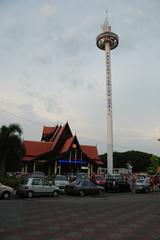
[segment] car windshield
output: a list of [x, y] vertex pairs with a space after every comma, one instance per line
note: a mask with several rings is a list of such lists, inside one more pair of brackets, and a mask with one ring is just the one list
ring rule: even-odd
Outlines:
[[84, 179], [88, 178], [87, 177], [87, 175], [85, 174], [79, 174], [75, 177], [79, 178]]
[[55, 178], [55, 180], [63, 180], [67, 181], [67, 177], [63, 175], [57, 175]]
[[34, 177], [40, 177], [44, 178], [45, 176], [46, 175], [42, 172], [33, 172], [31, 176]]
[[139, 179], [138, 178], [137, 183], [144, 183], [144, 179]]
[[114, 174], [112, 175], [108, 175], [108, 179], [118, 179], [116, 180], [121, 179], [122, 179], [122, 176], [118, 174]]
[[95, 176], [97, 180], [104, 180], [106, 178], [102, 175], [97, 175], [99, 176]]

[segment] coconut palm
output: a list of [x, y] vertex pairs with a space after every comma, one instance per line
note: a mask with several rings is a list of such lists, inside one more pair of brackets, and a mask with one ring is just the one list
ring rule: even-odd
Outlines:
[[25, 151], [21, 137], [22, 133], [22, 129], [19, 124], [11, 124], [8, 126], [3, 125], [0, 129], [0, 176], [4, 176], [5, 175], [6, 167], [8, 167], [10, 165], [14, 166], [13, 161], [11, 164], [11, 161], [17, 159], [19, 162], [20, 165], [20, 160], [21, 160], [25, 152]]

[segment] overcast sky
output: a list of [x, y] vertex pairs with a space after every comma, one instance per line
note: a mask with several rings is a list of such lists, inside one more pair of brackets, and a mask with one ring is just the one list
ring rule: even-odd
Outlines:
[[77, 134], [80, 144], [98, 145], [99, 154], [106, 152], [106, 110], [105, 57], [104, 52], [96, 47], [96, 36], [102, 32], [102, 25], [105, 19], [107, 9], [109, 21], [112, 27], [112, 31], [119, 35], [119, 46], [111, 52], [113, 99], [113, 116], [114, 150], [119, 151], [137, 150], [160, 155], [160, 144], [157, 140], [160, 136], [160, 13], [160, 0], [80, 0], [0, 0], [0, 125], [12, 123], [19, 123], [22, 127], [24, 140], [40, 140], [43, 126], [53, 126], [57, 124], [65, 124], [68, 120], [73, 134]]

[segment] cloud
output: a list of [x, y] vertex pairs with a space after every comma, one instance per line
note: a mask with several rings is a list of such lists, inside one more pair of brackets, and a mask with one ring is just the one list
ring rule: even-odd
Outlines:
[[[160, 84], [159, 79], [160, 75], [159, 70], [160, 35], [159, 24], [160, 20], [159, 9], [160, 4], [158, 0], [151, 1], [147, 0], [123, 1], [114, 0], [110, 1], [103, 0], [99, 2], [90, 0], [85, 1], [31, 0], [21, 0], [7, 1], [0, 1], [0, 49], [1, 53], [0, 66], [0, 94], [3, 101], [0, 105], [9, 111], [26, 118], [45, 124], [53, 124], [59, 121], [64, 123], [68, 120], [79, 136], [94, 140], [103, 153], [106, 149], [106, 121], [105, 54], [96, 47], [96, 36], [102, 31], [101, 26], [105, 18], [105, 9], [107, 8], [112, 30], [119, 35], [120, 45], [111, 53], [112, 65], [114, 135], [115, 135], [114, 143], [118, 149], [132, 149], [132, 147], [160, 152], [158, 144], [154, 145], [154, 140], [158, 135], [159, 117], [159, 92]], [[41, 131], [40, 126], [36, 127], [21, 119], [25, 130], [25, 134], [29, 133], [30, 138], [36, 138]], [[6, 122], [17, 118], [4, 112], [2, 116], [6, 115]]]
[[27, 89], [21, 89], [21, 94], [24, 94], [29, 100], [32, 104], [32, 106], [34, 106], [36, 112], [35, 104], [39, 110], [43, 111], [43, 110], [54, 114], [55, 113], [59, 114], [62, 113], [62, 109], [56, 100], [56, 97], [51, 96], [42, 94], [42, 93], [36, 91], [32, 91]]

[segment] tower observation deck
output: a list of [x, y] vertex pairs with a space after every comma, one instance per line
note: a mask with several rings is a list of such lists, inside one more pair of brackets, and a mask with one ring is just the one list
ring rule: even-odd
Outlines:
[[107, 99], [106, 103], [107, 117], [107, 170], [108, 174], [112, 174], [113, 172], [113, 132], [112, 113], [112, 93], [111, 74], [111, 69], [110, 50], [111, 50], [117, 47], [119, 43], [119, 40], [118, 35], [112, 32], [111, 31], [111, 27], [109, 24], [107, 17], [103, 25], [103, 32], [97, 36], [96, 41], [97, 47], [100, 49], [105, 51], [106, 59], [106, 93]]

